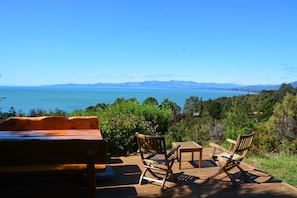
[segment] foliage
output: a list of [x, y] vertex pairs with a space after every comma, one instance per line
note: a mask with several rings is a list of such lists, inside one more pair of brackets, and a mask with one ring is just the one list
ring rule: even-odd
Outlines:
[[255, 119], [251, 119], [247, 116], [250, 112], [250, 106], [244, 101], [240, 104], [238, 104], [238, 101], [233, 98], [232, 101], [232, 105], [229, 110], [226, 114], [224, 121], [226, 131], [225, 134], [225, 138], [227, 138], [236, 139], [239, 134], [243, 134], [253, 130], [254, 125], [256, 124], [256, 120]]
[[7, 112], [1, 112], [0, 110], [0, 115], [1, 119], [4, 119], [10, 117], [19, 116], [23, 116], [24, 114], [20, 111], [18, 114], [13, 107], [10, 107], [9, 111]]
[[220, 119], [221, 117], [222, 107], [221, 103], [214, 101], [210, 103], [208, 111], [210, 116], [215, 119]]
[[99, 108], [87, 108], [87, 110], [77, 110], [70, 114], [70, 116], [79, 116], [94, 115], [98, 117], [99, 121], [99, 126], [98, 126], [102, 133], [104, 139], [108, 141], [108, 149], [111, 154], [126, 154], [137, 151], [137, 147], [135, 137], [135, 132], [140, 132], [146, 134], [164, 134], [168, 129], [169, 124], [172, 122], [172, 111], [169, 109], [159, 107], [153, 103], [139, 104], [137, 100], [131, 99], [126, 100], [119, 97], [113, 104], [109, 104], [103, 108], [101, 104]]
[[[202, 101], [197, 98], [192, 96], [186, 101], [188, 108], [188, 112], [183, 110], [182, 116], [175, 116], [180, 114], [175, 112], [176, 104], [165, 98], [158, 108], [154, 102], [140, 105], [135, 99], [126, 100], [124, 99], [119, 99], [113, 104], [108, 105], [104, 107], [104, 111], [119, 113], [131, 113], [138, 116], [143, 116], [146, 121], [150, 121], [153, 126], [157, 127], [156, 131], [164, 133], [170, 143], [172, 141], [195, 141], [204, 146], [209, 140], [213, 141], [220, 142], [228, 138], [236, 139], [238, 134], [248, 133], [255, 130], [255, 137], [252, 151], [257, 153], [268, 152], [281, 152], [289, 154], [296, 153], [296, 126], [291, 120], [290, 130], [286, 131], [280, 128], [280, 122], [275, 121], [276, 116], [280, 114], [280, 109], [291, 109], [297, 106], [292, 102], [295, 95], [291, 95], [291, 99], [289, 97], [284, 97], [284, 104], [280, 103], [275, 104], [273, 97], [275, 93], [274, 91], [264, 91], [259, 94], [232, 97], [230, 98], [224, 97], [213, 100]], [[199, 106], [204, 113], [197, 117], [193, 116], [192, 114]], [[161, 112], [158, 110], [166, 110], [170, 113], [166, 116], [160, 116]], [[98, 116], [102, 113], [103, 109], [101, 107]], [[276, 131], [278, 131], [287, 135], [282, 135]], [[162, 128], [160, 125], [161, 123], [165, 123]], [[152, 98], [147, 101], [154, 101]], [[280, 130], [276, 130], [278, 125]], [[282, 140], [281, 137], [287, 137]]]
[[171, 101], [167, 98], [166, 99], [165, 97], [161, 103], [160, 108], [163, 109], [177, 110], [180, 111], [181, 109], [175, 102]]
[[287, 94], [281, 103], [277, 103], [274, 108], [273, 114], [268, 121], [269, 132], [270, 130], [271, 132], [271, 136], [274, 136], [280, 143], [282, 147], [283, 148], [278, 148], [278, 151], [282, 151], [291, 153], [292, 152], [297, 152], [297, 144], [294, 143], [294, 139], [295, 141], [297, 137], [297, 132], [296, 128], [297, 124], [297, 95]]
[[264, 121], [264, 119], [267, 120], [273, 113], [274, 104], [275, 104], [274, 100], [272, 96], [265, 96], [260, 102], [258, 112], [259, 113], [261, 114], [261, 117]]
[[156, 105], [157, 107], [158, 104], [157, 99], [153, 97], [149, 97], [145, 99], [142, 104], [145, 105], [145, 104], [149, 104]]
[[119, 113], [128, 114], [132, 114], [138, 116], [143, 116], [146, 120], [151, 122], [153, 126], [156, 126], [157, 131], [161, 133], [167, 132], [169, 123], [172, 121], [172, 111], [168, 109], [160, 108], [157, 106], [153, 104], [146, 104], [142, 105], [137, 102], [137, 101], [133, 100], [119, 101], [117, 100], [114, 104], [110, 105], [106, 108], [105, 107], [104, 112]]
[[291, 84], [289, 84], [283, 83], [277, 91], [275, 92], [274, 97], [275, 101], [277, 102], [281, 102], [287, 93], [294, 94], [296, 94], [296, 91]]
[[94, 106], [90, 106], [86, 108], [86, 111], [91, 112], [95, 112], [100, 110], [103, 109], [107, 108], [108, 104], [103, 103], [99, 103]]
[[269, 153], [273, 153], [277, 152], [279, 143], [278, 137], [277, 139], [276, 136], [271, 135], [271, 130], [270, 132], [268, 123], [259, 123], [255, 128], [255, 135], [253, 140], [252, 151], [255, 153], [260, 153], [258, 154], [269, 152]]
[[213, 122], [209, 118], [209, 117], [205, 117], [201, 119], [194, 119], [190, 120], [188, 119], [184, 119], [170, 127], [168, 133], [166, 133], [169, 143], [173, 141], [194, 141], [202, 145], [204, 145], [209, 141], [210, 137], [211, 124], [209, 124]]
[[202, 98], [201, 101], [200, 101], [197, 96], [190, 96], [190, 97], [186, 99], [183, 109], [183, 111], [182, 113], [187, 117], [191, 117], [196, 115], [197, 116], [201, 116], [203, 108], [202, 105]]
[[108, 144], [108, 151], [112, 154], [127, 154], [137, 151], [137, 146], [135, 136], [136, 131], [141, 133], [154, 135], [157, 133], [153, 125], [142, 116], [137, 116], [132, 114], [122, 113], [107, 112], [103, 112], [99, 117], [100, 122], [99, 123], [99, 127], [105, 140], [107, 140]]
[[170, 140], [169, 143], [172, 142], [176, 141], [180, 142], [189, 140], [188, 133], [187, 122], [185, 120], [181, 120], [181, 121], [177, 123], [171, 127], [170, 128], [168, 134], [167, 132], [167, 136], [170, 136]]
[[43, 108], [31, 109], [30, 111], [28, 115], [27, 115], [21, 111], [17, 112], [15, 110], [13, 107], [11, 107], [8, 112], [0, 112], [0, 117], [1, 119], [5, 119], [9, 117], [16, 117], [14, 116], [22, 117], [27, 116], [31, 117], [44, 116], [66, 116], [68, 115], [67, 112], [60, 109], [55, 109], [55, 111], [50, 111], [48, 112], [42, 109]]

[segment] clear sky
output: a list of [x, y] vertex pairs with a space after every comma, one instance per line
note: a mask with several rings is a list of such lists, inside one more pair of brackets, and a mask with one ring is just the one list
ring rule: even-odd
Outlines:
[[246, 85], [259, 84], [276, 84], [293, 82], [297, 80], [297, 0], [291, 0], [0, 0], [0, 85], [42, 85], [68, 83], [88, 83], [109, 82], [113, 83], [155, 80], [165, 81], [170, 80], [181, 80], [199, 82], [234, 83]]

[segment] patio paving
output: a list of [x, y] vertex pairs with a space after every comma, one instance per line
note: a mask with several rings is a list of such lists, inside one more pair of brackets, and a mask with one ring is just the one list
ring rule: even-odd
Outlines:
[[[190, 163], [191, 154], [187, 153], [183, 154], [182, 169], [179, 169], [177, 161], [173, 166], [173, 170], [177, 178], [177, 182], [171, 181], [165, 182], [165, 189], [161, 189], [159, 184], [145, 182], [141, 185], [138, 184], [139, 177], [143, 168], [140, 156], [135, 155], [116, 157], [111, 157], [108, 163], [107, 174], [98, 176], [97, 185], [96, 197], [107, 197], [111, 198], [116, 197], [194, 197], [205, 198], [228, 197], [250, 197], [254, 198], [259, 197], [272, 197], [297, 198], [297, 189], [267, 174], [253, 168], [253, 167], [243, 163], [242, 166], [249, 174], [252, 179], [253, 183], [245, 183], [241, 181], [236, 168], [233, 172], [238, 181], [238, 188], [233, 188], [231, 181], [224, 174], [220, 175], [213, 180], [207, 179], [219, 169], [209, 159], [210, 148], [204, 148], [203, 155], [202, 168], [198, 168], [198, 153], [195, 154], [195, 161]], [[76, 198], [87, 197], [86, 184], [85, 176], [77, 175], [19, 175], [15, 176], [9, 176], [1, 177], [0, 186], [0, 197], [51, 197], [55, 198], [62, 197], [67, 197]]]

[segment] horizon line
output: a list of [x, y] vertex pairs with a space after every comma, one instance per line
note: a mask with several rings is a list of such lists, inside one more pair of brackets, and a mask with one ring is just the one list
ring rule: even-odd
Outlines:
[[0, 85], [0, 86], [5, 87], [31, 87], [50, 86], [69, 85], [87, 85], [106, 84], [112, 84], [116, 85], [130, 83], [136, 83], [155, 82], [189, 82], [199, 84], [210, 84], [227, 85], [246, 86], [274, 86], [284, 84], [289, 84], [297, 82], [297, 81], [292, 82], [288, 83], [282, 82], [283, 83], [269, 84], [244, 84], [234, 83], [228, 82], [230, 83], [214, 82], [199, 82], [187, 80], [168, 80], [164, 81], [160, 80], [148, 80], [144, 81], [135, 81], [117, 82], [105, 82], [87, 83], [75, 83], [71, 82], [67, 83], [47, 84], [35, 85]]

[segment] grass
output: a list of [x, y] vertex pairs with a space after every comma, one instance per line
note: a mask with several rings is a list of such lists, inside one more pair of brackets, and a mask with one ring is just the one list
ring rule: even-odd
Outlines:
[[245, 159], [246, 162], [252, 165], [256, 168], [266, 173], [291, 185], [295, 187], [297, 187], [297, 155], [293, 156], [283, 155], [252, 155]]

